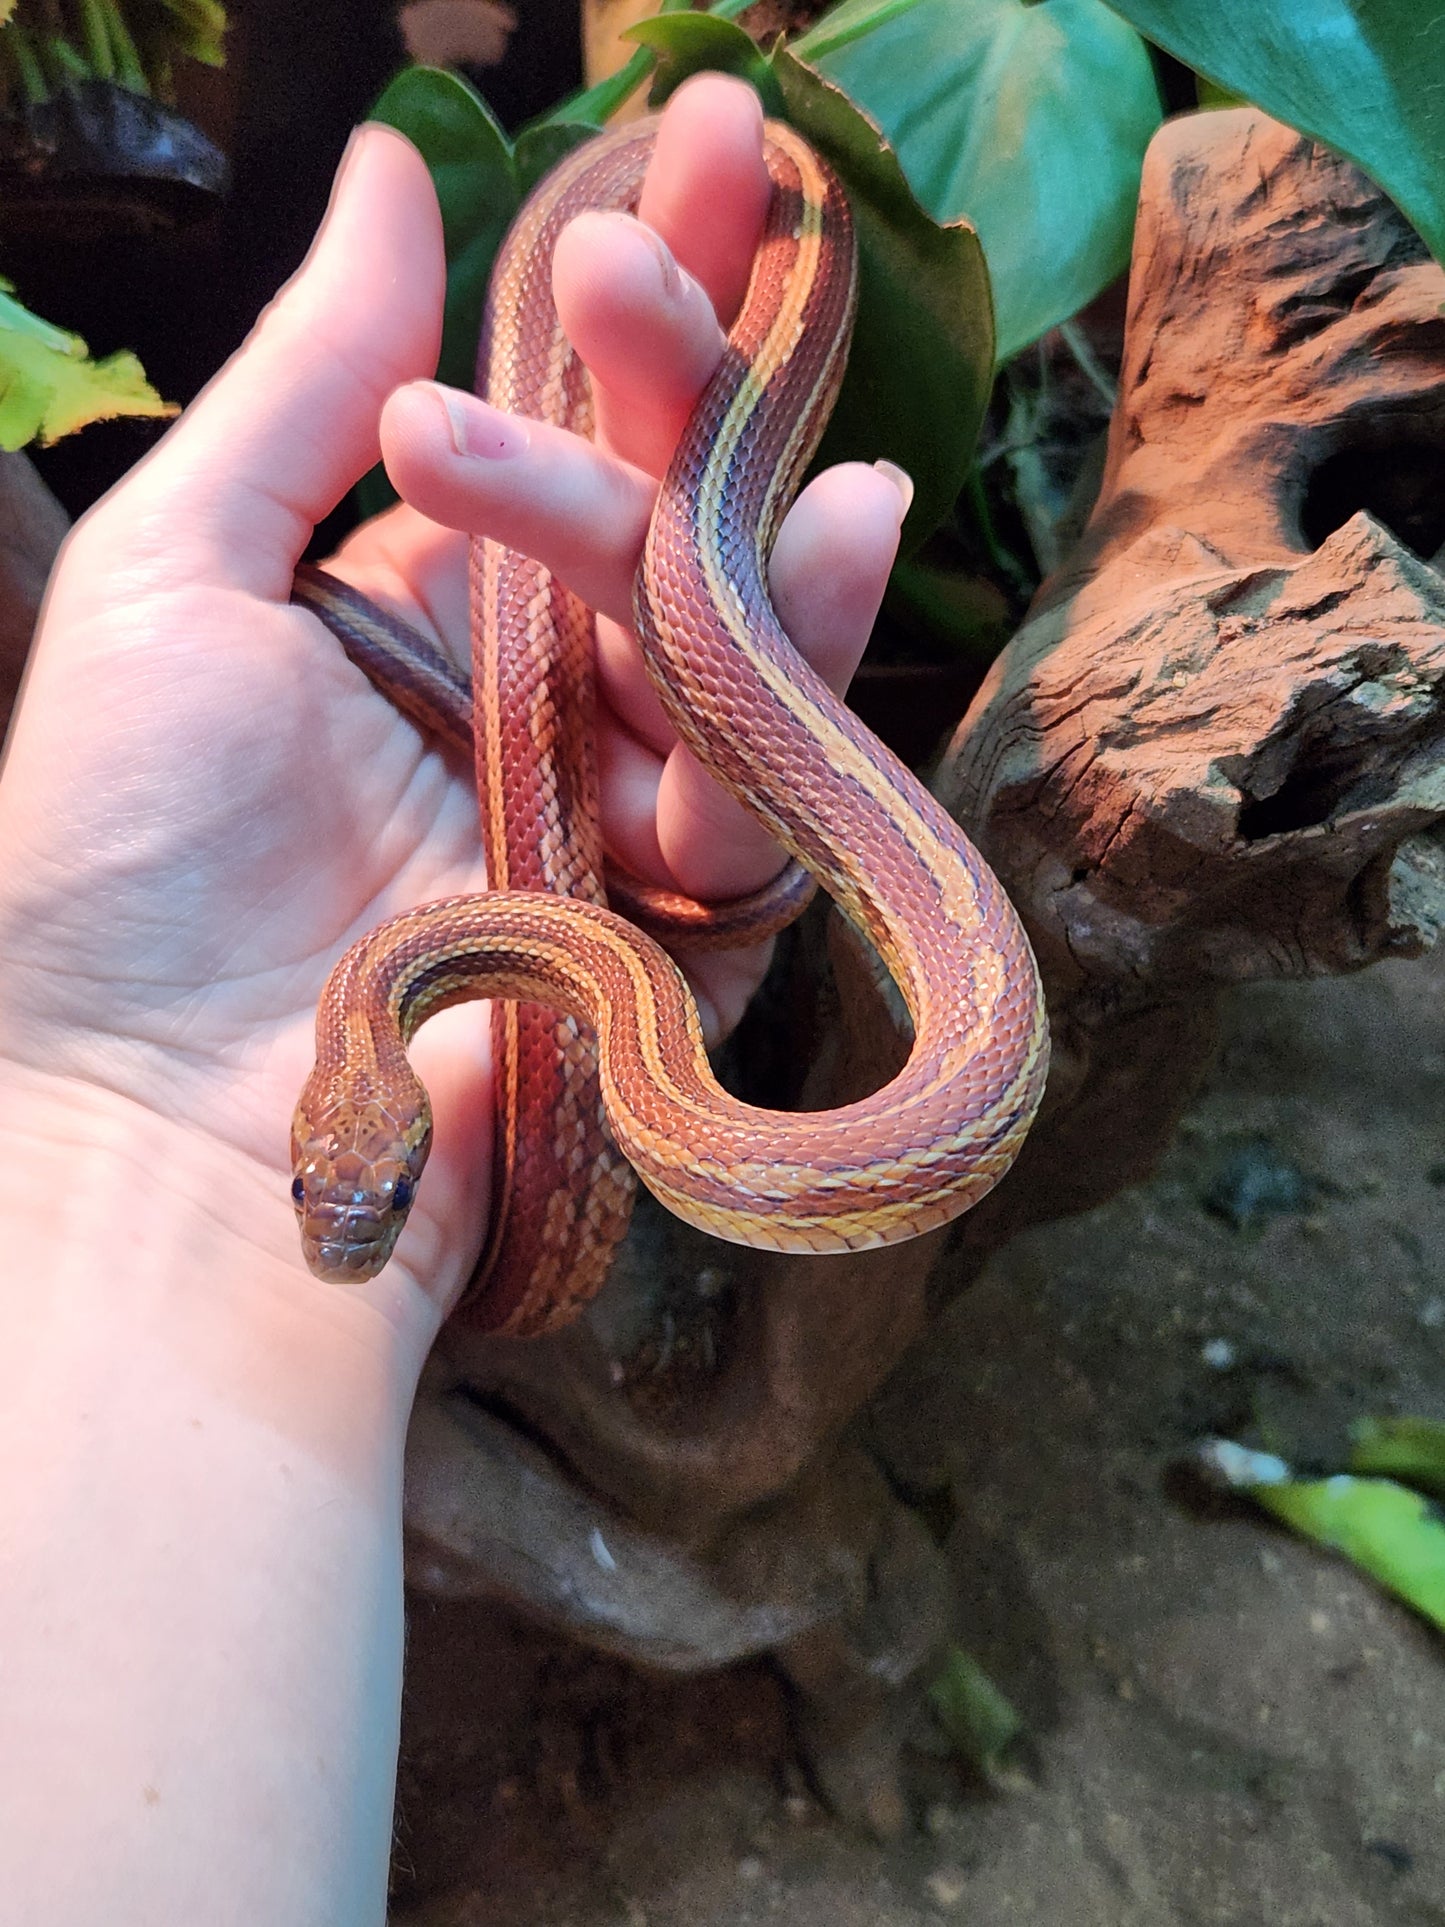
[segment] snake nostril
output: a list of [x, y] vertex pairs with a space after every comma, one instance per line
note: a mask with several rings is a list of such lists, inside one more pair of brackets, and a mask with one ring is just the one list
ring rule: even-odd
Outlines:
[[393, 1192], [393, 1208], [400, 1213], [408, 1210], [413, 1194], [412, 1181], [404, 1174], [396, 1179]]
[[305, 1203], [306, 1193], [303, 1179], [298, 1175], [293, 1180], [290, 1188], [292, 1197], [297, 1206]]

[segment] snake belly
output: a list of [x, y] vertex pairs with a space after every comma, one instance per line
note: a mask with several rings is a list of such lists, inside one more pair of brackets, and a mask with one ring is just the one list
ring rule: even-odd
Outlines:
[[[996, 877], [935, 799], [823, 684], [789, 644], [767, 595], [766, 564], [777, 529], [819, 440], [841, 380], [856, 297], [856, 253], [846, 201], [834, 175], [791, 128], [769, 122], [764, 143], [774, 196], [743, 308], [662, 483], [635, 591], [636, 630], [649, 671], [681, 740], [821, 883], [884, 960], [912, 1017], [915, 1044], [901, 1073], [872, 1098], [826, 1113], [777, 1113], [739, 1104], [712, 1077], [692, 996], [665, 950], [606, 906], [592, 744], [591, 619], [550, 571], [487, 540], [473, 545], [473, 730], [490, 891], [403, 912], [354, 945], [331, 975], [317, 1014], [317, 1060], [293, 1122], [294, 1193], [308, 1261], [321, 1275], [355, 1280], [381, 1269], [409, 1210], [430, 1140], [428, 1104], [405, 1047], [428, 1014], [464, 999], [492, 996], [499, 1079], [498, 1151], [492, 1235], [462, 1312], [488, 1330], [537, 1333], [569, 1319], [602, 1283], [630, 1212], [633, 1170], [676, 1215], [724, 1239], [783, 1250], [836, 1251], [898, 1241], [951, 1219], [983, 1195], [1012, 1163], [1041, 1098], [1049, 1051], [1040, 983], [1028, 941]], [[655, 132], [644, 122], [601, 137], [565, 160], [525, 206], [497, 261], [482, 341], [486, 394], [501, 407], [580, 430], [591, 425], [586, 377], [559, 328], [550, 292], [552, 245], [582, 207], [635, 208]]]

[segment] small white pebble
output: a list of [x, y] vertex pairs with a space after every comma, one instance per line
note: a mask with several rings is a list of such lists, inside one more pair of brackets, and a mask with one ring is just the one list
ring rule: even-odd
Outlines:
[[1227, 1439], [1213, 1438], [1201, 1442], [1196, 1451], [1196, 1461], [1205, 1476], [1226, 1490], [1254, 1485], [1284, 1483], [1291, 1475], [1289, 1465], [1278, 1456], [1254, 1450]]
[[1432, 1296], [1423, 1303], [1418, 1314], [1420, 1324], [1427, 1329], [1434, 1330], [1445, 1327], [1445, 1298], [1438, 1296]]
[[1210, 1339], [1203, 1344], [1200, 1355], [1203, 1363], [1212, 1370], [1223, 1371], [1232, 1368], [1237, 1360], [1236, 1347], [1227, 1339], [1219, 1337]]
[[602, 1536], [600, 1529], [593, 1527], [589, 1537], [589, 1546], [595, 1562], [600, 1569], [609, 1572], [615, 1572], [617, 1568], [616, 1560], [610, 1552]]
[[926, 1893], [933, 1903], [945, 1909], [952, 1909], [958, 1906], [965, 1894], [967, 1886], [966, 1876], [955, 1866], [943, 1866], [928, 1877], [924, 1884]]
[[761, 1878], [764, 1870], [763, 1863], [758, 1857], [749, 1855], [738, 1861], [737, 1870], [738, 1878], [745, 1882], [754, 1882]]

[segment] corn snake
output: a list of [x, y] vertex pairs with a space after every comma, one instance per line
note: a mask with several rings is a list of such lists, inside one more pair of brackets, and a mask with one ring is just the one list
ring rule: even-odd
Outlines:
[[[635, 591], [636, 630], [651, 674], [677, 733], [796, 859], [768, 903], [739, 905], [722, 940], [776, 926], [800, 906], [795, 864], [814, 874], [880, 954], [907, 1004], [916, 1040], [903, 1072], [873, 1098], [827, 1113], [758, 1111], [726, 1095], [711, 1074], [692, 996], [665, 950], [606, 906], [590, 737], [590, 634], [583, 609], [546, 570], [485, 540], [473, 544], [473, 702], [440, 660], [413, 646], [372, 609], [375, 658], [357, 645], [358, 606], [315, 573], [296, 590], [400, 705], [455, 743], [474, 735], [490, 892], [405, 911], [356, 943], [331, 974], [317, 1014], [317, 1061], [293, 1123], [294, 1194], [308, 1262], [324, 1277], [365, 1278], [384, 1265], [408, 1212], [429, 1144], [429, 1106], [404, 1050], [419, 1023], [451, 1002], [492, 996], [500, 1063], [497, 1207], [489, 1246], [463, 1304], [483, 1327], [525, 1334], [565, 1321], [600, 1286], [628, 1218], [633, 1170], [678, 1215], [721, 1237], [775, 1248], [826, 1251], [892, 1242], [957, 1216], [1008, 1169], [1038, 1105], [1047, 1063], [1047, 1033], [1035, 961], [1001, 886], [949, 816], [817, 679], [787, 642], [767, 597], [765, 568], [774, 535], [820, 437], [841, 378], [855, 301], [856, 255], [846, 201], [833, 174], [792, 130], [770, 122], [765, 145], [773, 198], [744, 306], [662, 484]], [[584, 429], [590, 417], [585, 375], [558, 328], [550, 296], [551, 243], [581, 207], [634, 207], [654, 136], [636, 123], [580, 148], [546, 180], [520, 214], [495, 268], [482, 351], [488, 397], [502, 407]], [[627, 895], [628, 910], [666, 932], [697, 909]]]

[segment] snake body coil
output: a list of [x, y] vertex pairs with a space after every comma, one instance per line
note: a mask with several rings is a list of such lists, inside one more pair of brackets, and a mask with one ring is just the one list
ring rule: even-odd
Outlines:
[[[484, 542], [474, 555], [474, 728], [492, 894], [437, 902], [392, 919], [358, 943], [334, 970], [318, 1010], [318, 1057], [294, 1121], [295, 1195], [309, 1261], [325, 1276], [369, 1277], [388, 1257], [427, 1155], [429, 1110], [404, 1048], [426, 1015], [468, 997], [501, 998], [501, 1194], [481, 1310], [495, 1328], [538, 1331], [566, 1316], [599, 1284], [626, 1221], [630, 1187], [601, 1122], [646, 1185], [676, 1214], [725, 1239], [788, 1250], [837, 1251], [905, 1239], [963, 1212], [1007, 1170], [1037, 1109], [1048, 1060], [1038, 973], [1023, 932], [998, 882], [949, 815], [822, 683], [788, 643], [766, 594], [766, 564], [775, 533], [817, 443], [841, 379], [854, 306], [855, 252], [847, 205], [834, 176], [790, 128], [769, 124], [766, 147], [773, 199], [745, 304], [661, 488], [635, 593], [636, 628], [649, 670], [679, 736], [832, 895], [888, 966], [912, 1017], [916, 1041], [902, 1073], [870, 1099], [825, 1113], [779, 1113], [739, 1104], [712, 1077], [692, 997], [665, 950], [604, 906], [590, 739], [590, 634], [576, 602], [544, 569]], [[564, 162], [523, 211], [495, 274], [485, 350], [491, 399], [574, 426], [587, 417], [585, 378], [559, 331], [550, 297], [551, 241], [581, 206], [634, 206], [653, 135], [646, 127], [602, 137]], [[521, 677], [494, 644], [520, 636]], [[561, 833], [577, 805], [580, 841]], [[508, 828], [521, 793], [524, 829]]]

